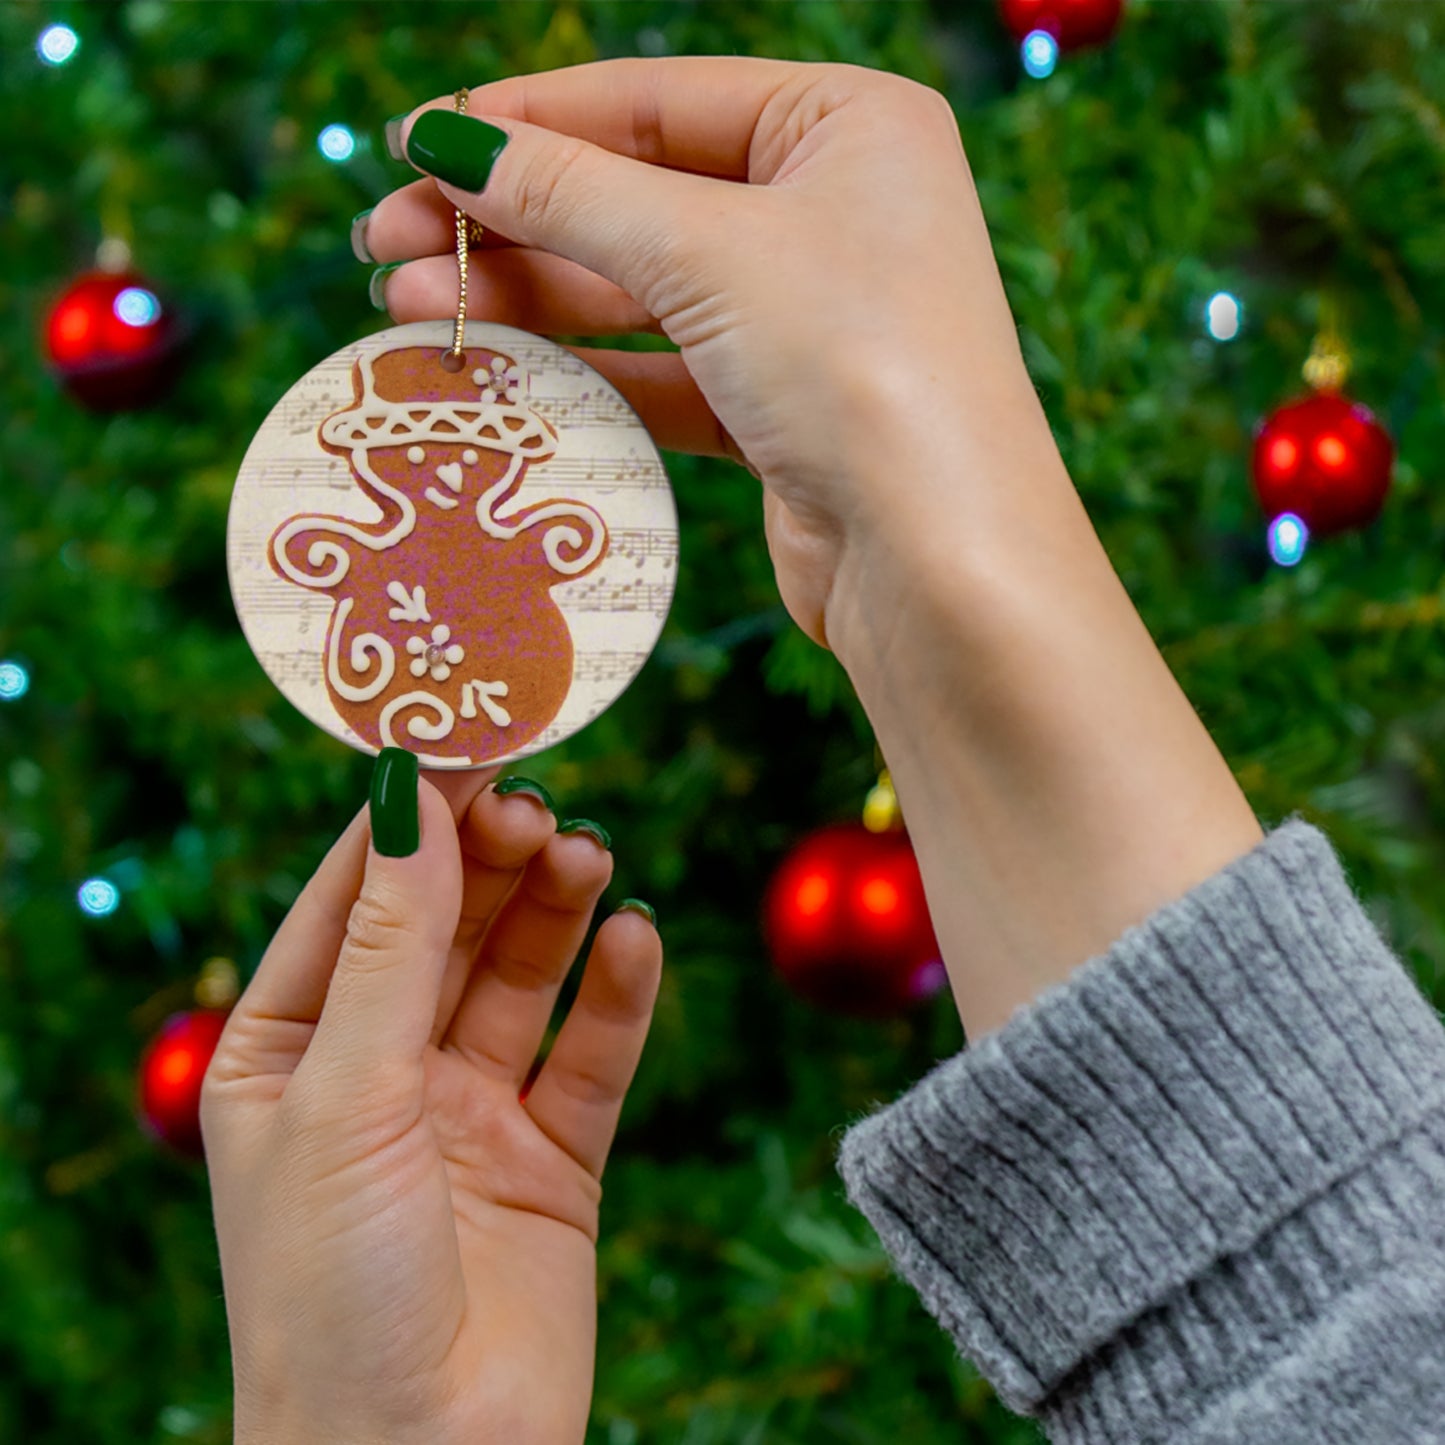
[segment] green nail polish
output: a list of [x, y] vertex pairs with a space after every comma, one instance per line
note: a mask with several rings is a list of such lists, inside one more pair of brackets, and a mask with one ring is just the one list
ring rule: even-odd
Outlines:
[[375, 257], [370, 253], [366, 239], [366, 227], [374, 208], [368, 208], [357, 214], [352, 220], [350, 230], [350, 243], [354, 254], [359, 261], [368, 264], [375, 265]]
[[405, 262], [395, 262], [380, 266], [373, 272], [369, 282], [368, 292], [371, 302], [375, 308], [382, 311], [386, 311], [385, 288], [387, 275]]
[[405, 857], [415, 853], [419, 846], [418, 760], [416, 756], [400, 748], [386, 747], [378, 755], [372, 777], [370, 797], [370, 814], [373, 842], [378, 854], [390, 857]]
[[414, 124], [406, 142], [407, 159], [419, 168], [467, 192], [480, 192], [485, 186], [495, 162], [510, 138], [504, 131], [485, 122], [451, 111], [432, 109], [424, 112]]
[[390, 117], [384, 124], [384, 136], [386, 148], [392, 159], [399, 161], [405, 160], [402, 144], [401, 135], [402, 127], [409, 112]]
[[585, 833], [592, 837], [603, 848], [610, 851], [612, 846], [610, 834], [600, 824], [588, 819], [571, 819], [560, 824], [557, 830], [559, 834]]
[[629, 911], [636, 912], [644, 916], [650, 924], [656, 926], [656, 914], [654, 909], [643, 900], [634, 898], [626, 898], [618, 906], [616, 912]]
[[506, 796], [519, 793], [534, 797], [538, 800], [550, 811], [556, 813], [555, 803], [549, 791], [539, 782], [520, 776], [513, 775], [496, 783], [493, 790], [497, 795]]

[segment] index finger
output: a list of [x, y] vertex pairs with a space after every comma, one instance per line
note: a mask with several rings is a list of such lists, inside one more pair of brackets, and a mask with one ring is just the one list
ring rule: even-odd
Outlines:
[[[503, 79], [471, 90], [468, 113], [516, 119], [583, 140], [615, 153], [670, 168], [727, 179], [766, 179], [750, 175], [750, 152], [769, 104], [816, 74], [817, 67], [778, 60], [731, 56], [614, 59]], [[440, 98], [420, 108], [453, 107], [451, 98]]]

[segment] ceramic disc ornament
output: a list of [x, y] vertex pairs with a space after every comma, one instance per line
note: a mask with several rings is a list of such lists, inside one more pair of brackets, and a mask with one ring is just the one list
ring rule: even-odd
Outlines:
[[490, 323], [467, 323], [463, 366], [447, 369], [454, 331], [450, 322], [422, 322], [384, 330], [335, 353], [298, 382], [269, 414], [243, 460], [229, 515], [228, 562], [233, 598], [244, 633], [266, 671], [291, 702], [325, 730], [364, 752], [402, 746], [433, 768], [478, 768], [534, 754], [580, 730], [625, 691], [655, 645], [672, 599], [677, 561], [676, 507], [658, 452], [636, 415], [610, 382], [548, 339]]

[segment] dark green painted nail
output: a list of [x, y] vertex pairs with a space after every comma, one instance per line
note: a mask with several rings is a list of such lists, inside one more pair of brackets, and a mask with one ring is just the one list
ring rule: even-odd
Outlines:
[[497, 782], [494, 787], [496, 795], [505, 796], [518, 793], [537, 798], [549, 811], [556, 812], [555, 803], [549, 791], [539, 782], [520, 776], [513, 775]]
[[370, 797], [370, 813], [373, 842], [378, 853], [390, 857], [405, 857], [415, 853], [419, 846], [418, 760], [416, 756], [400, 748], [386, 747], [378, 755], [372, 777]]
[[618, 906], [616, 912], [629, 911], [636, 912], [644, 916], [650, 924], [656, 926], [656, 914], [653, 908], [643, 900], [634, 898], [626, 898]]
[[481, 192], [485, 186], [496, 160], [508, 142], [509, 136], [497, 127], [453, 111], [431, 109], [418, 116], [406, 141], [406, 158], [417, 167], [467, 192]]
[[591, 836], [603, 848], [610, 851], [612, 846], [612, 840], [606, 829], [594, 821], [586, 819], [573, 819], [562, 822], [557, 829], [559, 834], [585, 833]]
[[387, 275], [405, 262], [396, 262], [383, 265], [374, 270], [369, 282], [368, 294], [374, 307], [382, 311], [386, 311], [385, 288]]
[[375, 264], [375, 257], [370, 253], [366, 239], [366, 226], [374, 208], [368, 208], [357, 214], [352, 220], [350, 230], [350, 243], [354, 254], [358, 260], [366, 264]]
[[409, 112], [391, 117], [385, 122], [384, 135], [386, 148], [392, 159], [399, 161], [405, 160], [402, 144], [401, 134], [403, 125]]

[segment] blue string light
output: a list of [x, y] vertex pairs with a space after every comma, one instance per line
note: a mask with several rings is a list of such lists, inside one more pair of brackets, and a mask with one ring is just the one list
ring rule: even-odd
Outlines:
[[1309, 539], [1309, 533], [1305, 522], [1294, 513], [1285, 512], [1273, 519], [1268, 528], [1268, 548], [1272, 560], [1280, 566], [1293, 567], [1303, 558]]
[[0, 662], [0, 702], [13, 702], [24, 696], [30, 687], [30, 677], [26, 668], [20, 663], [10, 660]]
[[1234, 339], [1239, 333], [1243, 322], [1243, 307], [1236, 297], [1222, 290], [1210, 298], [1205, 309], [1205, 326], [1210, 336], [1217, 341], [1224, 342]]
[[82, 911], [91, 917], [105, 917], [115, 912], [119, 905], [121, 896], [118, 888], [109, 880], [99, 876], [84, 881], [77, 893], [77, 901]]
[[325, 127], [318, 136], [317, 145], [323, 156], [334, 163], [341, 163], [351, 158], [356, 148], [356, 141], [352, 131], [344, 125], [333, 124]]
[[1059, 55], [1059, 45], [1054, 36], [1047, 31], [1039, 29], [1029, 33], [1021, 44], [1021, 56], [1023, 67], [1028, 75], [1037, 79], [1047, 78], [1055, 71]]
[[56, 67], [63, 65], [73, 58], [79, 47], [79, 38], [74, 30], [64, 24], [55, 24], [46, 28], [40, 35], [36, 43], [37, 54], [44, 63]]
[[150, 325], [159, 319], [162, 309], [158, 298], [149, 290], [138, 287], [127, 287], [117, 295], [113, 304], [113, 311], [117, 318], [127, 325], [138, 328]]

